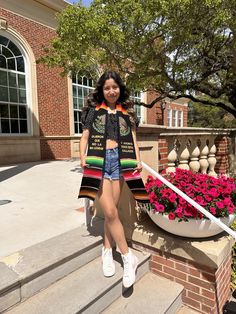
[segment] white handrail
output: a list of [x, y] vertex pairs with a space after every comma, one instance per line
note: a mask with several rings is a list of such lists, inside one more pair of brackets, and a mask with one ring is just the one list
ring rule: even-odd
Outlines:
[[189, 203], [196, 208], [203, 214], [211, 220], [212, 220], [221, 228], [229, 234], [235, 239], [236, 239], [236, 232], [231, 229], [226, 225], [223, 223], [200, 205], [180, 190], [167, 180], [160, 175], [160, 174], [155, 171], [149, 166], [143, 162], [142, 161], [143, 168], [144, 168], [154, 176], [164, 183], [165, 184], [183, 198]]

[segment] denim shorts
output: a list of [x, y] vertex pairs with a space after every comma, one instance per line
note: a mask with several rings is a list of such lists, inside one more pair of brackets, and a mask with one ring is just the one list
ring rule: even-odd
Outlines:
[[105, 167], [104, 170], [103, 178], [106, 178], [112, 180], [119, 180], [121, 177], [121, 170], [120, 166], [119, 159], [118, 147], [110, 149], [106, 149]]

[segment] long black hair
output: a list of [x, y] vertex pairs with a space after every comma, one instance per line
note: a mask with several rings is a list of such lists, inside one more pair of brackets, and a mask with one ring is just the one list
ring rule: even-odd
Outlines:
[[96, 106], [104, 101], [103, 87], [107, 79], [112, 79], [116, 82], [120, 89], [120, 95], [117, 101], [121, 103], [122, 107], [128, 111], [132, 125], [136, 125], [137, 126], [139, 122], [136, 117], [134, 109], [134, 105], [132, 101], [129, 100], [130, 93], [129, 91], [123, 82], [120, 76], [117, 72], [111, 70], [109, 71], [104, 72], [98, 80], [95, 88], [93, 92], [88, 95], [87, 99], [87, 103], [85, 107], [84, 107], [82, 111], [82, 115], [85, 120], [86, 113], [84, 113], [88, 111], [89, 107], [96, 107]]
[[113, 71], [106, 71], [106, 72], [102, 74], [100, 78], [98, 79], [95, 90], [88, 96], [87, 103], [88, 106], [97, 106], [95, 105], [102, 103], [104, 100], [103, 89], [104, 83], [105, 85], [106, 80], [113, 79], [119, 87], [120, 89], [120, 95], [117, 101], [123, 105], [124, 105], [129, 98], [129, 90], [127, 89], [120, 76], [117, 72]]

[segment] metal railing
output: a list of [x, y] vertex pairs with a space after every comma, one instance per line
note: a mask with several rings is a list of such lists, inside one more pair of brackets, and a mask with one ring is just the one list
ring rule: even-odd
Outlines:
[[200, 205], [180, 190], [167, 180], [160, 175], [160, 174], [155, 171], [149, 166], [143, 162], [142, 161], [143, 168], [144, 168], [155, 177], [158, 179], [174, 191], [189, 203], [196, 208], [203, 214], [208, 218], [213, 221], [221, 228], [234, 238], [236, 241], [236, 232], [223, 223]]

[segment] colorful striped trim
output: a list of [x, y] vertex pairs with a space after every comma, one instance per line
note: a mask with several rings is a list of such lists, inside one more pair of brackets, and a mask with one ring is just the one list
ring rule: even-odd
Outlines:
[[91, 166], [97, 166], [102, 168], [103, 167], [104, 159], [103, 157], [91, 156], [87, 156], [85, 160], [87, 161], [85, 162]]
[[[127, 110], [123, 108], [121, 104], [117, 104], [116, 106], [116, 110], [122, 112], [122, 114], [127, 115], [128, 115], [128, 114]], [[103, 103], [97, 105], [95, 109], [97, 112], [99, 109], [103, 109], [108, 110], [108, 107], [105, 102], [101, 102]]]
[[137, 160], [135, 159], [131, 159], [132, 158], [128, 159], [121, 159], [120, 161], [122, 169], [129, 168], [135, 168], [137, 165]]

